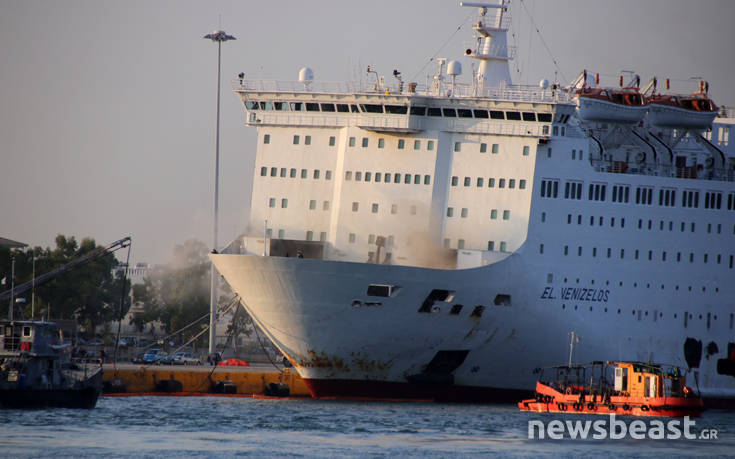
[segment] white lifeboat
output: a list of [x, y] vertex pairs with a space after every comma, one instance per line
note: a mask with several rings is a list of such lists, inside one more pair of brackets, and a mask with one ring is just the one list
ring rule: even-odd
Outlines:
[[645, 99], [636, 88], [625, 88], [619, 89], [588, 87], [586, 86], [576, 91], [575, 95], [578, 107], [578, 115], [583, 121], [634, 124], [642, 120], [648, 111], [648, 107]]
[[710, 127], [717, 114], [718, 107], [714, 103], [703, 91], [686, 96], [682, 96], [670, 94], [654, 94], [648, 100], [650, 109], [649, 118], [651, 125], [663, 128], [679, 128], [702, 129]]

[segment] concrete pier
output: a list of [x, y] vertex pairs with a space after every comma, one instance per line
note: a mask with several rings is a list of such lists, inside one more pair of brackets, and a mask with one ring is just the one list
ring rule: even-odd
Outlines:
[[[310, 397], [309, 391], [296, 371], [288, 368], [279, 370], [268, 364], [254, 364], [250, 367], [210, 366], [190, 366], [123, 364], [104, 364], [103, 369], [103, 380], [105, 384], [105, 393], [123, 391], [128, 394], [145, 393], [173, 392], [173, 388], [181, 387], [179, 392], [202, 393], [215, 393], [219, 384], [220, 389], [223, 383], [227, 382], [229, 393], [248, 395], [267, 395], [267, 386], [272, 383], [288, 384], [290, 396], [303, 397]], [[165, 381], [175, 381], [181, 384], [169, 383]], [[115, 380], [123, 385], [114, 385]]]

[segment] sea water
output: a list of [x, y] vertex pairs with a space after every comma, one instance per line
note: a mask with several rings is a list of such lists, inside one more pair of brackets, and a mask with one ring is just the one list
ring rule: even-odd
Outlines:
[[243, 456], [266, 457], [456, 457], [482, 456], [527, 457], [553, 456], [638, 457], [693, 456], [708, 457], [735, 455], [735, 412], [707, 411], [696, 422], [694, 433], [708, 428], [717, 430], [717, 439], [639, 440], [628, 438], [617, 440], [573, 440], [567, 436], [563, 440], [529, 439], [528, 424], [530, 420], [594, 420], [608, 417], [589, 415], [544, 415], [519, 411], [516, 405], [481, 405], [404, 402], [361, 402], [211, 397], [101, 397], [95, 409], [0, 410], [0, 457], [226, 457]]

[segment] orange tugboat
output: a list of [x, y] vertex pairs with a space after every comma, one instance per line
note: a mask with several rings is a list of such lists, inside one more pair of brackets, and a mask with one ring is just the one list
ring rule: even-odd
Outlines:
[[594, 414], [612, 414], [638, 416], [683, 417], [681, 416], [699, 417], [703, 409], [703, 400], [685, 385], [685, 378], [677, 367], [638, 362], [608, 361], [577, 365], [563, 365], [545, 369], [555, 371], [555, 380], [544, 380], [542, 372], [536, 387], [535, 398], [524, 400], [518, 403], [520, 410], [538, 412]]

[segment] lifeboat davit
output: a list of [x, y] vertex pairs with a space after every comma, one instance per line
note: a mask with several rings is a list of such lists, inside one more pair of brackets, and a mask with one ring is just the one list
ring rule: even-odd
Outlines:
[[632, 124], [640, 122], [649, 110], [645, 99], [636, 88], [625, 88], [619, 89], [588, 87], [583, 87], [574, 94], [577, 100], [579, 117], [584, 121]]
[[648, 99], [649, 107], [649, 120], [652, 126], [664, 128], [679, 128], [702, 129], [710, 127], [717, 114], [718, 107], [714, 103], [705, 93], [700, 92], [685, 96], [669, 94], [654, 94]]

